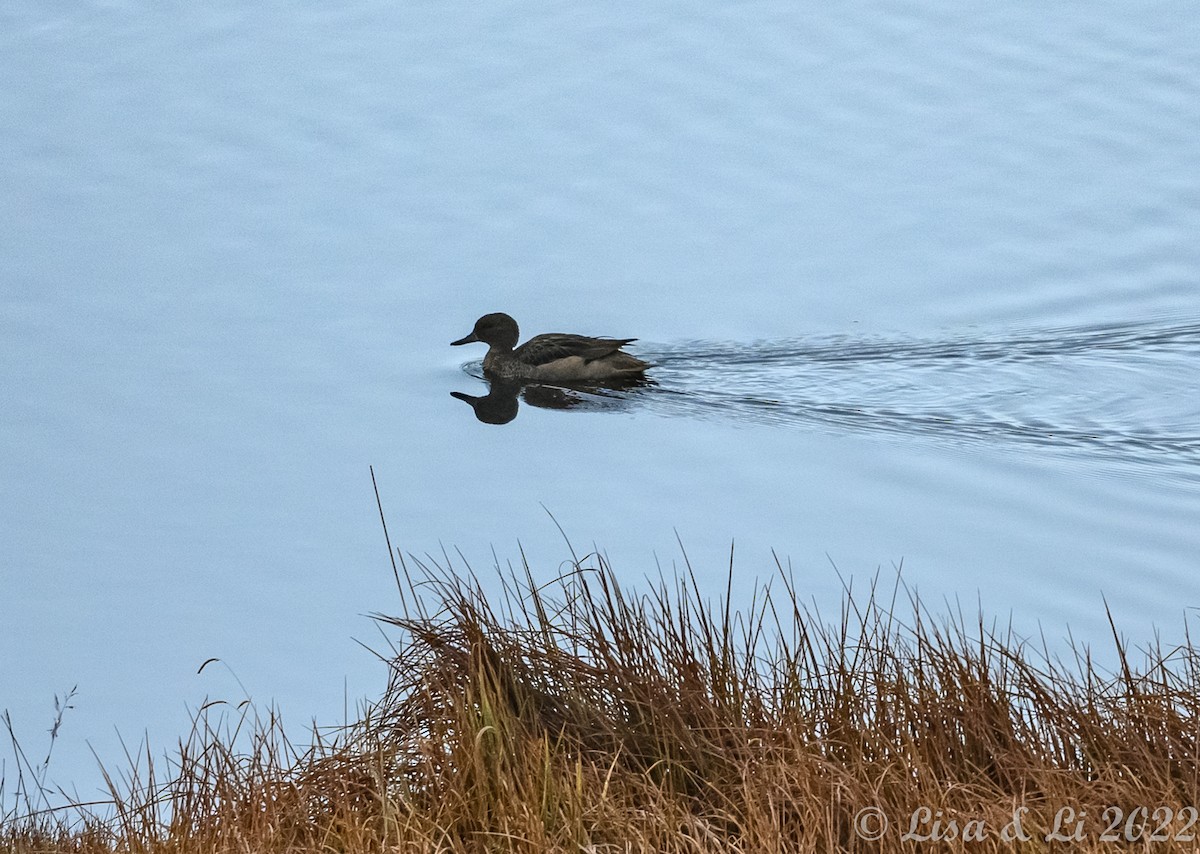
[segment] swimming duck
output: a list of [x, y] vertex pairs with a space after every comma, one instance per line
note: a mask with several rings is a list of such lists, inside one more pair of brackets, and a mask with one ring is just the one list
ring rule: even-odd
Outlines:
[[514, 380], [537, 380], [551, 382], [593, 382], [600, 383], [639, 380], [650, 364], [622, 351], [622, 347], [636, 340], [599, 338], [560, 333], [538, 335], [518, 347], [519, 329], [515, 320], [505, 313], [491, 313], [479, 318], [470, 334], [450, 343], [454, 346], [476, 342], [488, 343], [489, 349], [483, 361], [483, 370], [491, 376]]

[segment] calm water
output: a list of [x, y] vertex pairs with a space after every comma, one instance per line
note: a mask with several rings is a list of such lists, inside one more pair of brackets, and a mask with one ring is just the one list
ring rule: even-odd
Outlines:
[[[1106, 645], [1105, 600], [1132, 643], [1179, 638], [1200, 598], [1200, 8], [1186, 2], [961, 9], [954, 3], [884, 3], [814, 10], [769, 1], [698, 12], [691, 4], [475, 5], [349, 3], [337, 12], [222, 3], [173, 8], [130, 2], [55, 5], [15, 0], [0, 10], [0, 392], [0, 701], [35, 762], [43, 755], [55, 695], [80, 686], [51, 763], [51, 780], [91, 797], [99, 780], [90, 750], [120, 769], [119, 738], [165, 752], [204, 699], [275, 701], [292, 722], [338, 723], [382, 687], [384, 671], [355, 641], [382, 645], [365, 613], [399, 609], [367, 469], [375, 466], [393, 539], [404, 551], [488, 567], [527, 555], [537, 576], [551, 577], [569, 556], [556, 520], [579, 552], [600, 548], [630, 583], [687, 559], [719, 593], [732, 544], [743, 589], [772, 572], [774, 549], [818, 604], [897, 566], [934, 611], [978, 607], [1028, 633]], [[619, 395], [538, 392], [476, 411], [449, 393], [487, 396], [475, 353], [447, 346], [492, 310], [511, 312], [526, 330], [638, 336], [656, 384]]]

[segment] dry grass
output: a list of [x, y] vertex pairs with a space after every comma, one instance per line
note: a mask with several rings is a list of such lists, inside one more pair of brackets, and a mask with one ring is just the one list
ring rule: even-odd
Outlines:
[[[800, 604], [784, 574], [741, 612], [706, 603], [690, 575], [637, 596], [625, 593], [600, 559], [537, 587], [527, 569], [504, 579], [504, 594], [489, 600], [474, 579], [431, 564], [397, 574], [408, 603], [405, 617], [380, 617], [396, 634], [388, 691], [350, 728], [297, 751], [274, 717], [248, 724], [248, 734], [217, 730], [202, 712], [165, 782], [149, 775], [112, 783], [113, 804], [69, 813], [9, 814], [0, 830], [0, 845], [17, 852], [519, 851], [524, 852], [876, 851], [1195, 850], [1186, 826], [1198, 797], [1200, 657], [1191, 645], [1134, 656], [1120, 648], [1117, 672], [1107, 676], [1083, 654], [1064, 664], [1012, 637], [957, 618], [934, 621], [916, 602], [872, 589], [859, 602], [847, 592], [839, 618], [827, 621]], [[1080, 839], [1048, 844], [1044, 838], [1063, 809], [1085, 817], [1060, 829]], [[927, 838], [941, 821], [943, 843], [902, 838], [914, 815]], [[890, 824], [879, 842], [863, 838], [880, 827], [863, 809], [875, 807]], [[1027, 840], [1002, 836], [1019, 810]], [[1101, 837], [1120, 809], [1115, 843]]]

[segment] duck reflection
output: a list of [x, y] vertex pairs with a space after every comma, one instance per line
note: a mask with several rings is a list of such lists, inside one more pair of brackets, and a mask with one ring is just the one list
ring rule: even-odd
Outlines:
[[450, 393], [453, 398], [469, 403], [478, 421], [488, 424], [503, 425], [517, 418], [522, 398], [526, 404], [540, 408], [565, 410], [575, 408], [612, 411], [629, 408], [630, 400], [622, 391], [650, 384], [648, 380], [576, 388], [492, 377], [484, 380], [489, 386], [487, 395], [477, 396], [455, 391]]

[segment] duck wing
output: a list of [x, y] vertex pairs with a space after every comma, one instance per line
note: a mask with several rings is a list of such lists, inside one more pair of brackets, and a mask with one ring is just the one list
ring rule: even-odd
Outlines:
[[599, 338], [563, 333], [552, 333], [536, 336], [514, 350], [513, 355], [523, 363], [535, 366], [570, 357], [579, 357], [588, 362], [603, 358], [616, 352], [636, 339], [613, 339]]

